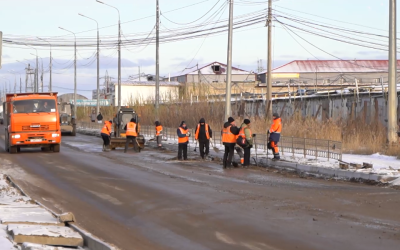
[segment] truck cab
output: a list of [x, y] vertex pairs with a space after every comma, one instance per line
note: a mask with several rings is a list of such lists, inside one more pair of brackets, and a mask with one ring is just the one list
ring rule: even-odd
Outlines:
[[35, 147], [48, 148], [56, 152], [60, 152], [61, 134], [59, 118], [59, 114], [57, 108], [57, 93], [19, 93], [17, 94], [6, 94], [6, 100], [3, 104], [5, 131], [5, 148], [8, 152], [13, 153], [19, 152], [21, 148]]

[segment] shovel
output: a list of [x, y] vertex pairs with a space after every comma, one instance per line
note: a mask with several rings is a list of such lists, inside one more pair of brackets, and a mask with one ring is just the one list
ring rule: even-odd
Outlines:
[[211, 146], [212, 144], [213, 150], [217, 153], [221, 152], [220, 151], [219, 148], [215, 147], [212, 139], [210, 140], [211, 142]]

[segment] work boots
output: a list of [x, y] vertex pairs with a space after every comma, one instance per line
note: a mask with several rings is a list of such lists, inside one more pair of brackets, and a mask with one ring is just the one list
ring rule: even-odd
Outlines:
[[280, 160], [280, 154], [278, 153], [274, 153], [274, 157], [273, 160]]

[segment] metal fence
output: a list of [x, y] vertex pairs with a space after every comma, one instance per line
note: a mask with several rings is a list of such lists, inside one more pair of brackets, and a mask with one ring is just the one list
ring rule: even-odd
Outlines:
[[[311, 156], [316, 158], [322, 158], [342, 160], [342, 142], [329, 140], [312, 139], [308, 138], [288, 137], [281, 136], [278, 146], [282, 155], [291, 154], [292, 156], [299, 155], [303, 155], [304, 157]], [[265, 134], [257, 134], [254, 140], [255, 144], [254, 149], [268, 150], [268, 136]], [[177, 132], [177, 128], [173, 128], [163, 127], [163, 140], [178, 140]], [[155, 126], [140, 126], [140, 134], [146, 136], [152, 137], [155, 136]], [[103, 125], [101, 124], [84, 122], [86, 123], [78, 123], [78, 127], [92, 129], [101, 129]], [[222, 145], [222, 139], [220, 131], [213, 131], [213, 143]], [[193, 142], [195, 141], [194, 136], [195, 129], [188, 129], [192, 135], [189, 139]]]

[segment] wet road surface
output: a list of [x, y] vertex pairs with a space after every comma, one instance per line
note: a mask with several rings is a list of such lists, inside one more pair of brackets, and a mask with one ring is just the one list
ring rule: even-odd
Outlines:
[[300, 249], [400, 249], [400, 191], [352, 183], [299, 178], [290, 174], [286, 176], [259, 168], [222, 170], [222, 166], [217, 163], [197, 161], [180, 162], [173, 160], [175, 152], [157, 150], [149, 147], [140, 153], [131, 152], [124, 154], [122, 149], [110, 152], [101, 152], [101, 138], [79, 135], [72, 137], [64, 136], [60, 153], [42, 152], [38, 150], [24, 150], [15, 156], [4, 152], [4, 135], [0, 139], [1, 169], [10, 174], [30, 196], [57, 212], [73, 212], [79, 225], [93, 234], [122, 249], [247, 249], [251, 250]]

